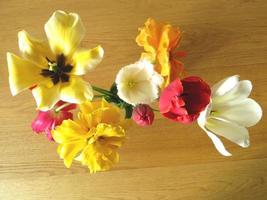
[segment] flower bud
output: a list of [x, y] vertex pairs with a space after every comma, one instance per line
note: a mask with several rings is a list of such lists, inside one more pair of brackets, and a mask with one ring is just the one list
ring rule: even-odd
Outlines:
[[53, 136], [52, 138], [51, 132], [55, 127], [61, 124], [64, 120], [73, 118], [73, 114], [70, 111], [70, 110], [75, 109], [76, 105], [75, 104], [71, 104], [63, 108], [58, 111], [55, 110], [66, 103], [62, 101], [59, 101], [52, 110], [44, 111], [39, 110], [37, 115], [35, 119], [33, 121], [31, 127], [32, 125], [32, 130], [37, 133], [45, 133], [48, 139], [48, 140], [53, 141]]
[[138, 104], [134, 109], [132, 114], [132, 118], [138, 125], [143, 126], [151, 125], [153, 123], [154, 119], [154, 113], [152, 109], [149, 105], [143, 104]]

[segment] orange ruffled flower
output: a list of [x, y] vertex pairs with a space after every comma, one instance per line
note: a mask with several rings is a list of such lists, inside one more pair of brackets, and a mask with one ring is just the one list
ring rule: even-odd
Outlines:
[[177, 28], [173, 27], [169, 24], [157, 22], [152, 18], [148, 18], [146, 22], [144, 27], [139, 29], [140, 31], [139, 35], [135, 38], [138, 45], [144, 47], [145, 52], [142, 53], [141, 58], [146, 59], [150, 61], [154, 64], [154, 69], [160, 74], [164, 77], [164, 83], [162, 86], [164, 89], [167, 85], [178, 77], [180, 77], [182, 73], [184, 68], [182, 63], [177, 58], [185, 56], [185, 52], [177, 51], [176, 50], [179, 45], [181, 38], [181, 31]]

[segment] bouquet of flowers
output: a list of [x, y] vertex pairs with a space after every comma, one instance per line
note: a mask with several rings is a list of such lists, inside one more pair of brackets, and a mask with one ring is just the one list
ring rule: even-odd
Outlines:
[[[18, 36], [18, 41], [21, 57], [7, 52], [7, 62], [9, 73], [9, 82], [12, 95], [16, 95], [25, 90], [31, 90], [37, 105], [37, 116], [32, 123], [32, 130], [37, 133], [45, 133], [48, 139], [58, 144], [57, 152], [64, 161], [65, 166], [69, 168], [74, 160], [88, 167], [91, 173], [108, 170], [119, 161], [118, 149], [122, 146], [125, 140], [125, 131], [132, 120], [141, 126], [153, 125], [154, 112], [159, 112], [166, 118], [175, 122], [187, 124], [197, 121], [201, 129], [205, 131], [212, 141], [218, 152], [225, 156], [231, 156], [224, 146], [218, 136], [225, 138], [244, 148], [249, 146], [249, 134], [247, 128], [256, 124], [262, 118], [262, 110], [258, 103], [249, 97], [252, 90], [252, 83], [248, 80], [239, 80], [239, 76], [235, 75], [224, 79], [211, 87], [198, 76], [192, 76], [184, 77], [184, 65], [179, 59], [186, 56], [185, 52], [178, 50], [181, 39], [181, 31], [167, 23], [158, 22], [151, 18], [147, 19], [136, 38], [137, 44], [144, 49], [138, 61], [121, 68], [117, 74], [114, 82], [108, 90], [92, 85], [82, 78], [94, 68], [103, 60], [104, 51], [100, 45], [92, 49], [84, 49], [79, 46], [85, 34], [85, 29], [78, 14], [61, 11], [55, 11], [44, 26], [47, 39], [41, 40], [32, 37], [25, 31], [19, 31]], [[152, 108], [152, 103], [158, 101], [159, 108]]]

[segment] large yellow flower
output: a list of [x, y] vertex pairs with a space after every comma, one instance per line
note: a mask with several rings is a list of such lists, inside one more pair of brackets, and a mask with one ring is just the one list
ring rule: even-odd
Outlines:
[[135, 38], [138, 45], [144, 47], [144, 52], [141, 57], [143, 59], [147, 59], [153, 63], [156, 71], [163, 76], [165, 81], [162, 87], [166, 86], [175, 79], [180, 76], [183, 70], [183, 64], [176, 58], [183, 56], [184, 52], [177, 52], [176, 50], [179, 45], [181, 37], [181, 33], [179, 29], [171, 26], [170, 24], [160, 23], [149, 17], [145, 23], [144, 27], [139, 29], [140, 31], [139, 35]]
[[58, 149], [58, 153], [64, 161], [65, 166], [69, 168], [71, 166], [73, 159], [80, 161], [83, 165], [87, 165], [91, 173], [110, 169], [112, 165], [118, 162], [119, 158], [117, 150], [123, 143], [125, 136], [125, 132], [122, 127], [124, 120], [124, 115], [118, 107], [107, 102], [103, 99], [102, 101], [92, 102], [88, 101], [80, 105], [80, 111], [78, 114], [78, 119], [74, 121], [72, 120], [66, 120], [52, 132], [53, 137], [56, 142], [59, 143]]
[[92, 99], [93, 93], [90, 85], [80, 77], [92, 69], [102, 60], [104, 52], [101, 46], [88, 50], [80, 49], [78, 47], [85, 33], [85, 30], [78, 14], [72, 13], [66, 13], [62, 11], [56, 11], [53, 14], [45, 25], [45, 31], [48, 40], [38, 40], [30, 36], [25, 30], [18, 33], [19, 47], [22, 54], [23, 58], [17, 56], [11, 53], [7, 53], [7, 58], [9, 73], [9, 82], [12, 95], [15, 95], [26, 89], [31, 88], [39, 110], [49, 110], [60, 100], [72, 103], [81, 103], [88, 99]]

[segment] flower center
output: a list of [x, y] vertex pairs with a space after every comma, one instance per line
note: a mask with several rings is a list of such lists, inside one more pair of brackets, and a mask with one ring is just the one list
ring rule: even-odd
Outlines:
[[133, 81], [129, 81], [127, 85], [128, 85], [129, 88], [132, 88], [137, 84]]
[[66, 59], [64, 55], [62, 54], [58, 56], [57, 55], [56, 61], [52, 61], [47, 58], [46, 58], [48, 62], [48, 69], [43, 69], [41, 73], [42, 76], [46, 77], [50, 77], [54, 85], [55, 85], [60, 82], [58, 81], [64, 82], [68, 82], [69, 80], [69, 74], [73, 68], [73, 66], [69, 64], [66, 64]]

